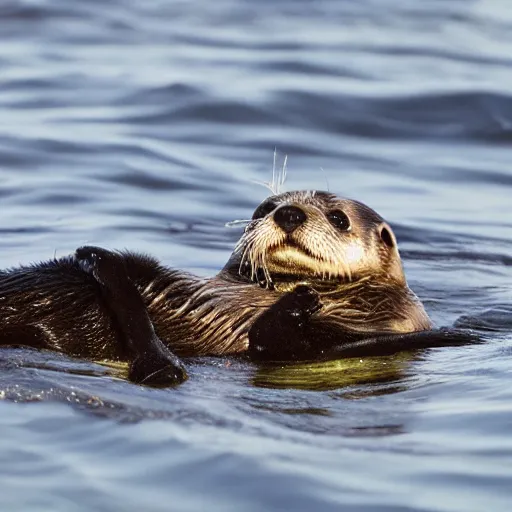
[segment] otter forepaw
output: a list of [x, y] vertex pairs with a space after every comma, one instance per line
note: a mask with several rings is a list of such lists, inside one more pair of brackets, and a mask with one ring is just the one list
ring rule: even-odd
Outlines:
[[285, 311], [288, 315], [304, 320], [311, 316], [322, 308], [319, 295], [314, 289], [306, 285], [299, 285], [292, 291], [283, 296], [278, 302], [280, 309]]
[[303, 311], [308, 313], [313, 314], [322, 308], [319, 294], [312, 288], [306, 285], [298, 285], [293, 291], [291, 295], [294, 296], [297, 303], [303, 310]]
[[292, 291], [281, 296], [277, 302], [255, 320], [248, 334], [249, 339], [248, 354], [255, 359], [280, 360], [294, 360], [310, 353], [310, 346], [307, 332], [309, 320], [322, 306], [319, 295], [314, 289], [305, 285], [299, 285]]
[[117, 273], [115, 261], [116, 255], [110, 251], [99, 247], [91, 246], [82, 246], [75, 251], [75, 257], [82, 270], [94, 276], [94, 277], [100, 284], [104, 284]]

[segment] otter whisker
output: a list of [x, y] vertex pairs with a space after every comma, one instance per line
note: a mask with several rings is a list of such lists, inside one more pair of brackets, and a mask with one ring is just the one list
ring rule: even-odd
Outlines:
[[251, 281], [255, 281], [256, 275], [257, 275], [258, 261], [258, 253], [255, 254], [255, 250], [254, 244], [253, 244], [248, 254], [250, 265], [251, 263], [251, 272], [250, 277]]
[[[330, 188], [329, 181], [327, 175], [327, 174], [323, 168], [323, 167], [318, 168], [320, 169], [323, 174], [324, 178], [326, 182], [326, 189], [329, 193], [330, 192]], [[314, 190], [313, 193], [314, 195]]]
[[283, 164], [280, 170], [278, 171], [276, 166], [277, 156], [277, 150], [278, 149], [274, 148], [273, 158], [272, 177], [272, 181], [268, 182], [254, 181], [253, 182], [264, 186], [272, 192], [272, 195], [277, 195], [281, 193], [287, 176], [287, 160], [289, 156], [285, 155]]
[[267, 250], [275, 244], [272, 241], [275, 236], [275, 230], [272, 222], [267, 222], [263, 221], [259, 222], [257, 230], [248, 233], [242, 237], [241, 243], [237, 247], [238, 251], [243, 250], [239, 265], [239, 273], [243, 274], [246, 262], [249, 262], [251, 267], [250, 276], [251, 281], [259, 281], [258, 272], [260, 269], [268, 286], [272, 283], [267, 261]]
[[245, 246], [251, 243], [257, 237], [257, 233], [255, 231], [249, 232], [248, 233], [247, 230], [238, 242], [235, 247], [234, 252], [237, 253]]
[[249, 225], [252, 221], [252, 219], [239, 219], [241, 220], [237, 220], [229, 221], [225, 223], [225, 227], [230, 228], [236, 228], [240, 226], [245, 226]]
[[259, 267], [261, 267], [260, 258], [260, 253], [256, 253], [255, 257], [253, 254], [252, 259], [252, 265], [251, 280], [256, 282], [257, 278], [257, 272]]
[[282, 187], [283, 187], [286, 180], [287, 174], [287, 161], [288, 157], [286, 154], [284, 160], [283, 165], [281, 171], [281, 175], [280, 175], [276, 184], [277, 193], [281, 193], [282, 191]]
[[243, 269], [246, 262], [247, 253], [248, 249], [248, 247], [247, 245], [243, 252], [240, 261], [240, 266], [239, 264], [238, 274], [241, 275], [243, 274]]
[[272, 282], [268, 268], [266, 261], [266, 252], [262, 252], [261, 255], [262, 264], [262, 268], [265, 278], [267, 285], [267, 286], [272, 283]]
[[257, 180], [250, 180], [250, 182], [258, 185], [262, 186], [268, 190], [273, 194], [271, 195], [275, 195], [275, 188], [272, 182], [268, 182]]
[[251, 281], [255, 281], [257, 276], [257, 272], [259, 260], [260, 251], [258, 247], [258, 239], [259, 237], [257, 232], [251, 232], [247, 237], [247, 244], [246, 251], [244, 251], [251, 266], [251, 272], [250, 277]]
[[275, 187], [276, 183], [276, 163], [277, 153], [277, 149], [276, 147], [274, 148], [273, 157], [272, 177], [272, 190], [274, 190], [274, 195], [278, 194]]
[[[243, 267], [247, 261], [252, 265], [251, 251], [253, 250], [254, 241], [256, 237], [256, 233], [252, 232], [243, 237], [237, 245], [234, 252], [239, 252], [243, 247], [243, 250], [240, 261], [239, 270], [239, 275], [243, 275]], [[251, 281], [253, 272], [251, 269]]]

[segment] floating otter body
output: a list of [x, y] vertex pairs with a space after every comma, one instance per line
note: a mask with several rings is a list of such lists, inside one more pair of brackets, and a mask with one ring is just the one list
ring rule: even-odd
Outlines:
[[324, 192], [307, 191], [285, 193], [268, 198], [256, 210], [227, 264], [216, 277], [205, 279], [165, 267], [152, 257], [126, 252], [112, 252], [94, 247], [82, 247], [72, 256], [0, 272], [0, 343], [41, 347], [96, 360], [125, 360], [131, 362], [130, 378], [135, 381], [158, 385], [179, 382], [187, 376], [178, 356], [213, 355], [247, 353], [255, 357], [283, 360], [307, 358], [330, 353], [351, 355], [392, 352], [408, 348], [455, 343], [444, 340], [425, 342], [421, 336], [412, 334], [428, 331], [432, 325], [422, 305], [407, 285], [392, 229], [378, 214], [365, 205]]

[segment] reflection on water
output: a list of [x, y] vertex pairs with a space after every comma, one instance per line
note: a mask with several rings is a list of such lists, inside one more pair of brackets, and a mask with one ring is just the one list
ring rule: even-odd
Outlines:
[[512, 394], [511, 387], [512, 224], [510, 219], [512, 114], [512, 9], [502, 0], [358, 1], [324, 0], [320, 2], [221, 0], [217, 2], [6, 0], [0, 1], [0, 268], [67, 254], [85, 243], [147, 251], [172, 266], [209, 276], [223, 267], [241, 231], [224, 228], [225, 222], [248, 218], [268, 191], [252, 182], [269, 180], [274, 146], [289, 156], [288, 189], [326, 188], [369, 204], [390, 222], [398, 238], [408, 280], [438, 326], [456, 326], [485, 334], [487, 344], [431, 350], [419, 354], [279, 366], [259, 366], [237, 358], [205, 358], [188, 361], [190, 380], [175, 389], [159, 390], [136, 386], [124, 381], [125, 369], [24, 349], [0, 350], [0, 510], [103, 511], [194, 511], [429, 510], [454, 512], [510, 510]]
[[[346, 388], [352, 386], [361, 386], [366, 385], [360, 396], [371, 395], [373, 390], [377, 394], [384, 392], [397, 392], [397, 387], [377, 387], [376, 384], [396, 384], [407, 375], [407, 364], [411, 358], [404, 354], [382, 358], [349, 359], [310, 363], [259, 367], [251, 380], [253, 385], [276, 389], [292, 389], [316, 391], [323, 391]], [[353, 392], [350, 396], [353, 398], [357, 396]]]

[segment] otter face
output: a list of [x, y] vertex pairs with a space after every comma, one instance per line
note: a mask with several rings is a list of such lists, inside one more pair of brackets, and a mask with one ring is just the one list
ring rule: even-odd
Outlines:
[[326, 285], [354, 281], [369, 275], [380, 275], [401, 285], [405, 285], [405, 279], [395, 237], [389, 225], [374, 211], [360, 202], [337, 197], [327, 192], [309, 191], [295, 191], [268, 197], [255, 211], [227, 266], [230, 271], [237, 271], [241, 275], [270, 287], [282, 281], [321, 282]]

